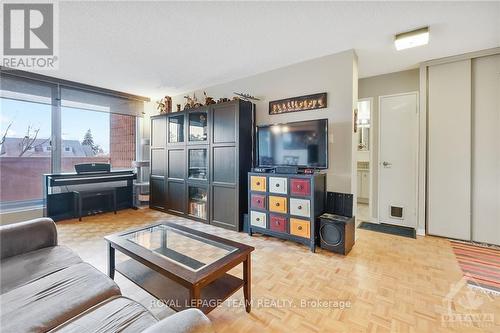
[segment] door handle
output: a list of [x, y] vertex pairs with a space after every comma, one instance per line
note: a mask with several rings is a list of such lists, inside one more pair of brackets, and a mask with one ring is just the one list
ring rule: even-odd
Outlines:
[[386, 161], [385, 161], [381, 164], [385, 167], [389, 167], [392, 166], [392, 163], [390, 163]]

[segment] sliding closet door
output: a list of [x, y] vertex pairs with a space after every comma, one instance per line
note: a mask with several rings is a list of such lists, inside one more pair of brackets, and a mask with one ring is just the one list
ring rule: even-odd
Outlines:
[[471, 225], [470, 221], [471, 203], [471, 60], [466, 60], [431, 66], [428, 69], [428, 178], [427, 217], [429, 234], [459, 239], [470, 240]]
[[472, 237], [474, 241], [496, 244], [500, 245], [500, 55], [472, 59], [472, 143], [473, 147], [472, 155]]

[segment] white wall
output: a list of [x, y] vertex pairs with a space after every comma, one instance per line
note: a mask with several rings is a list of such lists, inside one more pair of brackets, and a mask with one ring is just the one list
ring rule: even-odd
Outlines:
[[[358, 151], [356, 155], [357, 155], [357, 161], [364, 162], [369, 162], [370, 160], [370, 151]], [[370, 129], [371, 131], [371, 128]]]
[[371, 143], [372, 156], [373, 160], [371, 164], [373, 178], [372, 183], [372, 211], [372, 217], [376, 218], [378, 215], [377, 209], [378, 199], [377, 195], [378, 187], [378, 181], [377, 177], [378, 169], [378, 118], [379, 106], [378, 104], [380, 96], [396, 94], [415, 91], [419, 91], [419, 69], [409, 70], [360, 79], [359, 82], [359, 98], [373, 98], [371, 118], [371, 128], [373, 141]]
[[[152, 100], [154, 101], [144, 103], [144, 117], [140, 121], [141, 138], [150, 138], [150, 117], [158, 113], [156, 109], [156, 101]], [[143, 160], [149, 160], [150, 151], [148, 146], [143, 146], [141, 150], [142, 156], [141, 156]]]
[[[358, 82], [357, 63], [357, 57], [353, 50], [343, 52], [311, 60], [222, 84], [205, 88], [207, 94], [217, 99], [223, 97], [232, 98], [235, 92], [242, 92], [251, 94], [262, 100], [256, 102], [256, 121], [257, 125], [327, 118], [329, 122], [329, 167], [327, 171], [328, 190], [351, 193], [356, 189], [353, 164], [356, 158], [352, 152], [354, 146], [352, 126], [352, 111], [357, 102], [357, 86]], [[328, 108], [317, 110], [297, 112], [278, 115], [268, 115], [268, 108], [269, 101], [321, 92], [328, 92]], [[177, 104], [184, 105], [185, 101], [183, 97], [187, 93], [173, 97], [173, 110]], [[199, 90], [195, 93], [201, 103], [203, 98], [203, 90]]]

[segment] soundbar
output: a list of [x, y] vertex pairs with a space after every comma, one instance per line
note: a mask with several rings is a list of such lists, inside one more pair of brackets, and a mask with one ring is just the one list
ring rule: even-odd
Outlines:
[[275, 173], [282, 174], [298, 174], [299, 172], [299, 168], [295, 166], [279, 166], [275, 167]]
[[252, 168], [252, 172], [263, 173], [267, 173], [288, 174], [313, 174], [317, 172], [318, 170], [310, 168], [305, 168], [305, 169], [294, 166], [279, 166], [275, 167], [256, 167]]
[[256, 167], [252, 169], [253, 172], [264, 173], [269, 173], [274, 172], [274, 168], [266, 167]]

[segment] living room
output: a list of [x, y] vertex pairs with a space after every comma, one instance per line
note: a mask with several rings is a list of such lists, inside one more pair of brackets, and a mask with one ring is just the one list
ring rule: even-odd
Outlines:
[[3, 44], [0, 89], [0, 242], [1, 332], [289, 332], [497, 332], [500, 325], [500, 135], [500, 2], [204, 2], [6, 1], [2, 3]]

